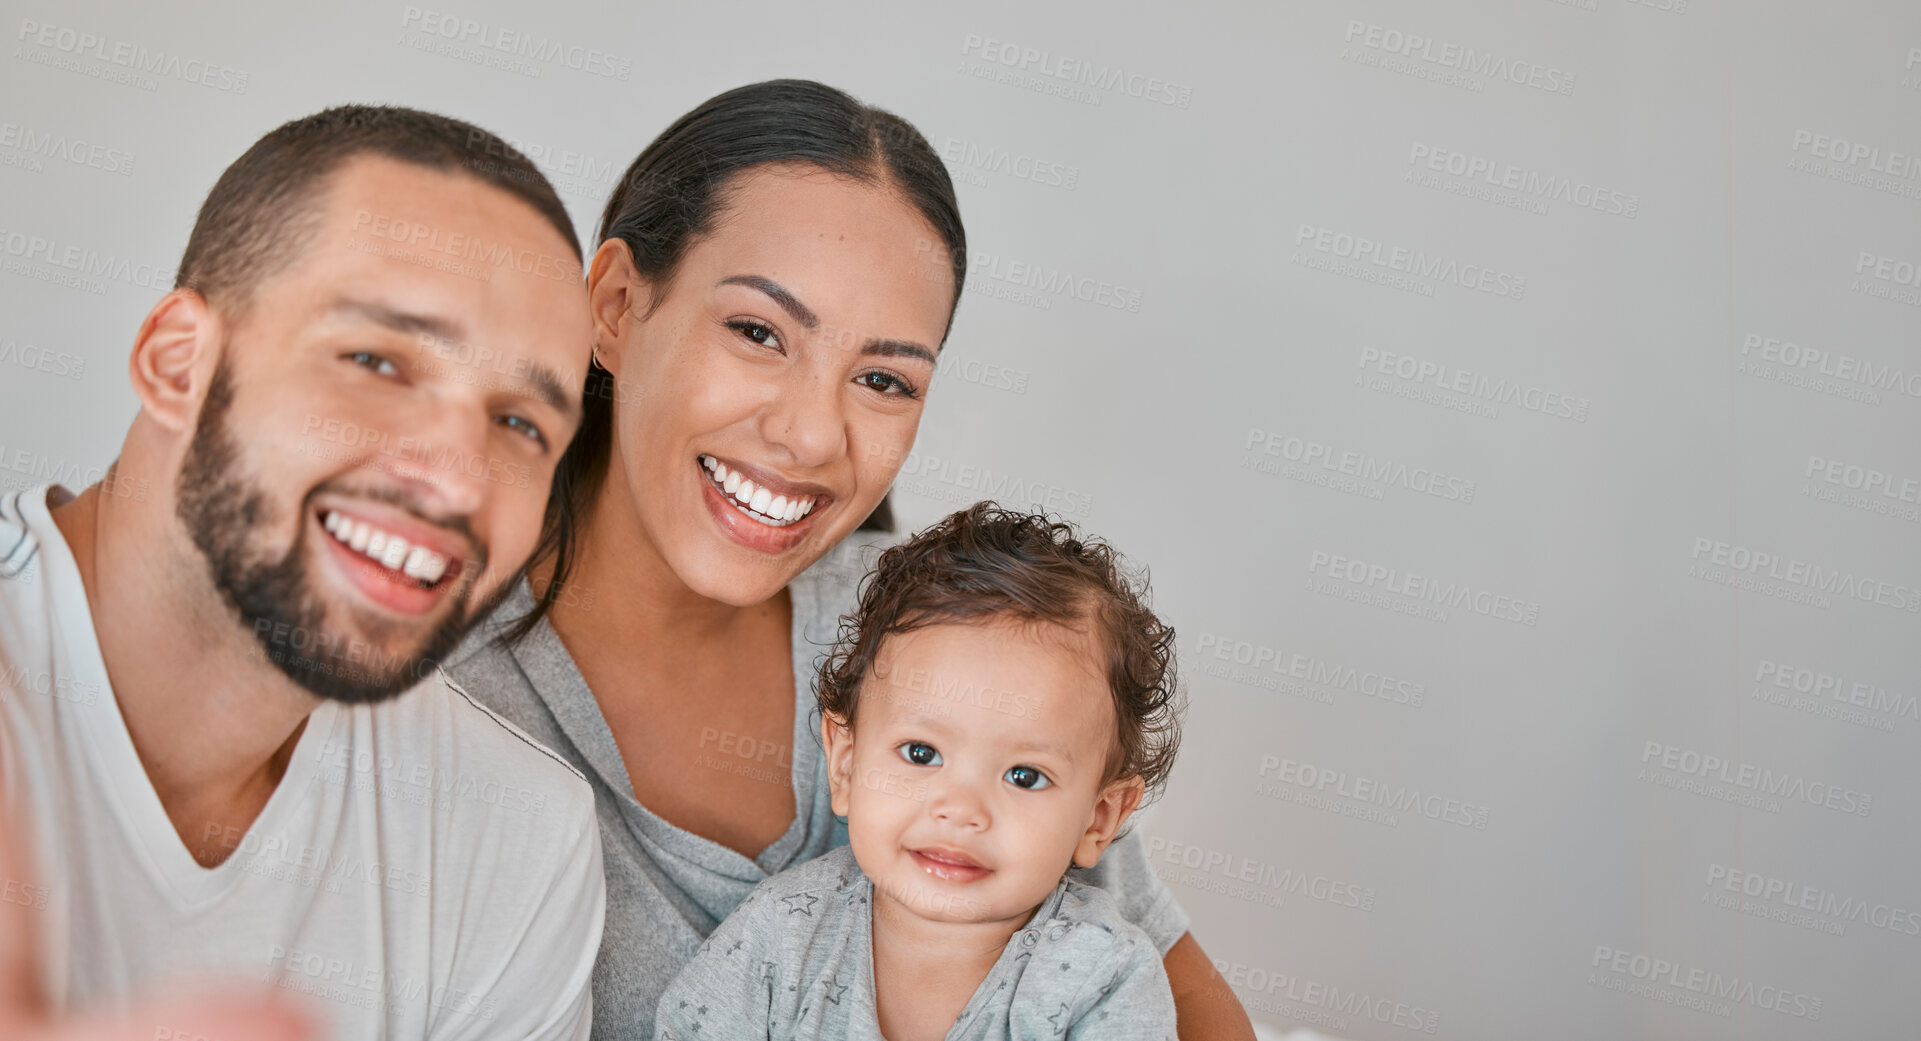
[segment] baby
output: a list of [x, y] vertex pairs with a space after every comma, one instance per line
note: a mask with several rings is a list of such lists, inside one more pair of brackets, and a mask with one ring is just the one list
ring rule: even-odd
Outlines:
[[1093, 867], [1135, 809], [1165, 783], [1178, 742], [1172, 634], [1144, 604], [1145, 586], [1128, 576], [1108, 545], [1078, 539], [1070, 527], [982, 502], [883, 552], [821, 673], [818, 694], [833, 810], [847, 819], [851, 844], [764, 881], [719, 926], [660, 999], [656, 1030], [661, 1041], [1100, 1038], [1162, 1041], [1176, 1037], [1174, 1005], [1159, 952], [1145, 933], [1122, 918], [1109, 893], [1065, 878], [1069, 864]]

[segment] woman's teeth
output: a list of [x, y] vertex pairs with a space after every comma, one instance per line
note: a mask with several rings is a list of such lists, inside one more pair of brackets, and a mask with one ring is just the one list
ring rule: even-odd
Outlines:
[[329, 534], [345, 546], [387, 569], [398, 571], [427, 588], [436, 584], [446, 572], [449, 562], [445, 556], [423, 547], [413, 546], [401, 538], [335, 511], [327, 511], [323, 519], [323, 525]]
[[702, 466], [707, 470], [710, 481], [726, 495], [735, 506], [759, 522], [778, 527], [788, 526], [807, 516], [816, 504], [816, 496], [790, 498], [784, 495], [776, 495], [742, 476], [741, 472], [730, 470], [716, 458], [703, 454], [699, 458]]

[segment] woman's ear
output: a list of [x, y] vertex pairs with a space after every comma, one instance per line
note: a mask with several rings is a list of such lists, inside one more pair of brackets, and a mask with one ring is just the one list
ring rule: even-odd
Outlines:
[[593, 256], [588, 272], [588, 286], [594, 329], [593, 357], [609, 374], [619, 377], [620, 346], [624, 342], [630, 323], [651, 306], [651, 292], [648, 282], [637, 270], [627, 243], [619, 238], [612, 238], [601, 244]]
[[218, 359], [218, 346], [222, 338], [221, 323], [205, 299], [193, 289], [176, 289], [166, 294], [147, 314], [138, 332], [129, 359], [129, 382], [140, 401], [142, 414], [167, 431], [178, 433], [191, 430]]
[[830, 713], [822, 713], [822, 734], [830, 793], [831, 810], [838, 816], [848, 816], [850, 801], [853, 743], [850, 728]]
[[1143, 799], [1146, 785], [1140, 776], [1135, 775], [1112, 782], [1102, 791], [1094, 806], [1089, 824], [1074, 848], [1073, 864], [1090, 869], [1097, 864], [1102, 854]]

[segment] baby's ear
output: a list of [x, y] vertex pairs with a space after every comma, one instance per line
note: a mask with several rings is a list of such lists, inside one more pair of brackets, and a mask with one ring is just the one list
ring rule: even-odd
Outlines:
[[832, 811], [838, 816], [847, 816], [849, 811], [853, 745], [851, 730], [845, 723], [830, 713], [822, 713], [822, 738], [828, 778]]
[[1145, 794], [1145, 783], [1139, 775], [1133, 775], [1109, 783], [1098, 797], [1093, 809], [1090, 822], [1076, 846], [1073, 858], [1074, 864], [1084, 868], [1090, 868], [1096, 865], [1105, 849], [1110, 845], [1126, 821], [1140, 804]]

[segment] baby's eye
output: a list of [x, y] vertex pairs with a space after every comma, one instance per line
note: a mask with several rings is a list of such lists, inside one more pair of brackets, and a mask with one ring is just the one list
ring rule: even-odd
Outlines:
[[938, 765], [941, 761], [940, 755], [932, 746], [921, 742], [906, 742], [899, 747], [900, 754], [907, 761], [916, 765]]
[[1008, 770], [1004, 776], [1011, 783], [1024, 789], [1035, 790], [1046, 788], [1053, 783], [1045, 774], [1035, 768], [1027, 766], [1016, 766]]

